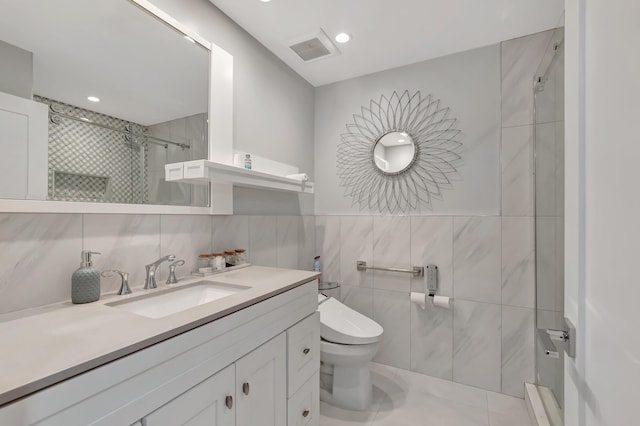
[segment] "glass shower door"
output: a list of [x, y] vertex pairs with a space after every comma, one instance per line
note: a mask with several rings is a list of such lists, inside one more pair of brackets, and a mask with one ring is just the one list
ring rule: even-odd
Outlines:
[[540, 393], [550, 418], [558, 420], [554, 424], [561, 422], [564, 390], [564, 342], [551, 339], [547, 330], [561, 330], [565, 328], [564, 319], [564, 59], [563, 28], [555, 31], [549, 47], [537, 72], [534, 84], [535, 98], [535, 142], [534, 147], [535, 169], [535, 223], [536, 245], [536, 319], [537, 325], [536, 374]]

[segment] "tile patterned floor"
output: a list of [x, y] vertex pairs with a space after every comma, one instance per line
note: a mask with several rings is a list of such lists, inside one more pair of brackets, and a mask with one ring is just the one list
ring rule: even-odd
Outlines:
[[343, 426], [347, 425], [380, 426], [531, 426], [524, 400], [428, 376], [371, 362], [372, 378], [374, 389], [373, 402], [369, 411], [359, 412], [340, 409], [321, 402], [320, 426]]

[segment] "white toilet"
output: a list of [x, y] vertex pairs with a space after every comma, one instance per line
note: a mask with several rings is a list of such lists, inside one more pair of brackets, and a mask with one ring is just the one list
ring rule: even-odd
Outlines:
[[321, 343], [320, 347], [321, 361], [321, 380], [320, 399], [333, 405], [354, 410], [365, 410], [369, 407], [372, 397], [372, 387], [368, 363], [377, 352], [379, 339], [383, 332], [383, 328], [373, 320], [344, 305], [335, 299], [318, 294], [321, 329]]

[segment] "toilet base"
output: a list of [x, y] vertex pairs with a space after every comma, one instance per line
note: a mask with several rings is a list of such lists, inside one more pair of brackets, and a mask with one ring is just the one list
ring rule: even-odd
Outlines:
[[332, 384], [331, 393], [326, 389], [321, 389], [320, 394], [320, 399], [332, 405], [352, 410], [363, 411], [370, 407], [372, 399], [372, 388], [370, 372], [367, 364], [360, 366], [352, 366], [344, 367], [333, 365]]

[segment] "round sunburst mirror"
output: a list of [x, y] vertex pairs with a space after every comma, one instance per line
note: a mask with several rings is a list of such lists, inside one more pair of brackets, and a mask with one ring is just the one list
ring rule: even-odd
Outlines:
[[373, 160], [376, 167], [381, 171], [388, 174], [392, 174], [401, 173], [409, 168], [413, 163], [417, 154], [415, 145], [410, 135], [405, 132], [389, 132], [378, 139], [374, 146], [373, 153]]
[[453, 183], [458, 177], [457, 169], [461, 163], [462, 144], [459, 140], [461, 131], [456, 128], [457, 120], [450, 117], [450, 109], [443, 106], [441, 101], [430, 96], [423, 97], [419, 91], [412, 94], [405, 90], [400, 96], [396, 91], [389, 97], [383, 95], [377, 100], [371, 100], [368, 106], [362, 106], [360, 114], [353, 114], [353, 123], [347, 124], [347, 132], [341, 135], [342, 142], [338, 145], [337, 160], [338, 176], [347, 196], [351, 196], [360, 207], [391, 213], [418, 210], [422, 204], [431, 209], [433, 199], [443, 200], [443, 190], [453, 188]]

